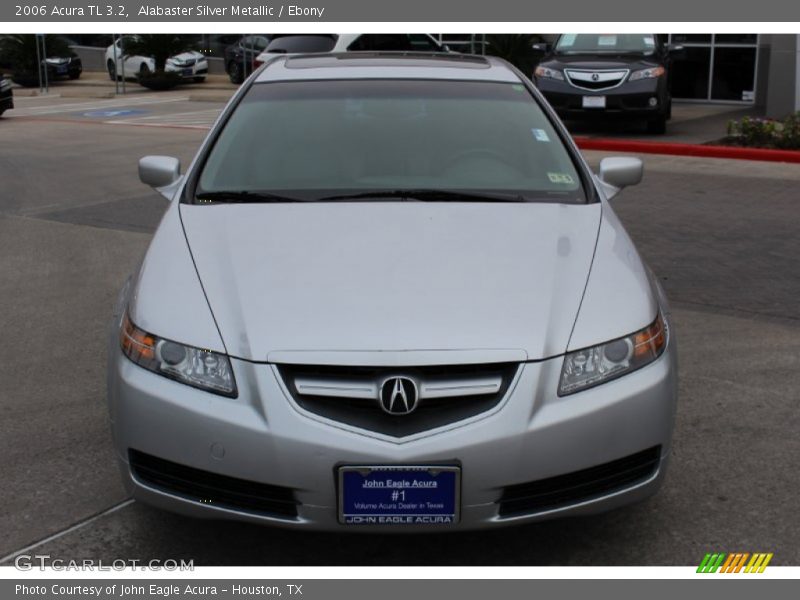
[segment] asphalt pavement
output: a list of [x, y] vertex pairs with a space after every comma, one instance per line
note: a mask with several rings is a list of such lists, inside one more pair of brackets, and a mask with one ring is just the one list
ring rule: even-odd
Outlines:
[[[126, 99], [19, 98], [18, 108], [0, 118], [3, 141], [0, 151], [0, 328], [4, 339], [0, 359], [0, 562], [22, 551], [64, 559], [193, 559], [197, 565], [696, 565], [707, 551], [774, 552], [773, 564], [800, 564], [800, 521], [797, 517], [800, 410], [800, 235], [800, 165], [647, 155], [644, 183], [626, 191], [613, 203], [641, 252], [662, 281], [673, 306], [680, 355], [680, 395], [672, 461], [663, 490], [645, 503], [606, 514], [484, 532], [425, 535], [316, 534], [218, 521], [199, 521], [155, 510], [127, 499], [117, 474], [104, 402], [105, 338], [108, 319], [117, 291], [144, 251], [166, 205], [163, 199], [137, 181], [136, 162], [142, 154], [176, 154], [186, 165], [204, 136], [206, 124], [185, 124], [220, 109], [221, 103], [193, 101], [179, 91]], [[604, 155], [586, 153], [593, 165]]]

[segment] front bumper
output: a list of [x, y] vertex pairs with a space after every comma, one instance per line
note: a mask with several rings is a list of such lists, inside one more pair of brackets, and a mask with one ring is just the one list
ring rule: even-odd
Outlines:
[[[437, 526], [433, 529], [471, 529], [600, 512], [641, 500], [653, 494], [663, 479], [670, 446], [676, 400], [677, 368], [674, 342], [671, 338], [664, 354], [652, 364], [612, 382], [562, 398], [555, 394], [562, 358], [523, 364], [503, 401], [490, 411], [458, 423], [399, 439], [357, 429], [303, 411], [285, 390], [273, 366], [232, 360], [240, 397], [230, 399], [206, 393], [143, 370], [112, 347], [109, 370], [109, 406], [115, 445], [126, 489], [138, 500], [176, 512], [205, 518], [224, 518], [319, 530], [391, 531], [432, 530], [432, 526], [350, 526], [338, 523], [336, 479], [337, 467], [344, 464], [384, 464], [389, 465], [456, 464], [461, 467], [461, 515], [458, 524]], [[296, 516], [284, 516], [213, 505], [192, 496], [145, 482], [133, 474], [128, 459], [131, 450], [213, 474], [290, 489], [297, 503]], [[508, 489], [615, 461], [659, 446], [652, 472], [621, 487], [542, 510], [502, 512], [500, 501]]]
[[[635, 117], [654, 117], [667, 112], [668, 96], [663, 78], [626, 82], [612, 89], [593, 91], [577, 88], [566, 82], [549, 79], [539, 78], [535, 83], [549, 103], [562, 119], [580, 119], [603, 118], [626, 116]], [[605, 96], [606, 108], [584, 108], [582, 99], [586, 96]], [[655, 105], [650, 103], [655, 98]]]
[[205, 76], [208, 74], [208, 63], [205, 61], [199, 61], [194, 64], [189, 66], [185, 66], [173, 63], [168, 63], [165, 67], [166, 71], [178, 73], [182, 78], [191, 78]]

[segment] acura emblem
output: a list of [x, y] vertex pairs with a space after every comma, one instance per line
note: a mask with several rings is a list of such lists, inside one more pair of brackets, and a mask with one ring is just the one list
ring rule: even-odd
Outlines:
[[411, 413], [416, 409], [418, 401], [418, 392], [416, 383], [411, 378], [402, 376], [389, 377], [384, 381], [381, 387], [381, 392], [380, 401], [382, 409], [387, 413], [393, 415], [405, 415]]
[[593, 73], [591, 76], [592, 81], [599, 81], [600, 76], [599, 75], [598, 73]]

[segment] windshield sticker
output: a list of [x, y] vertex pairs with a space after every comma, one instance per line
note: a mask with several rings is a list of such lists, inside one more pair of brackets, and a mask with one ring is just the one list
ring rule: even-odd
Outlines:
[[532, 128], [531, 130], [534, 137], [537, 141], [544, 142], [549, 142], [550, 140], [548, 135], [546, 131], [542, 129]]
[[548, 172], [547, 174], [550, 181], [552, 183], [569, 185], [574, 184], [574, 180], [571, 175], [566, 173], [562, 173]]
[[525, 91], [525, 87], [523, 85], [519, 84], [514, 84], [513, 86], [512, 84], [512, 89], [519, 92], [523, 92]]
[[574, 45], [576, 38], [576, 34], [565, 34], [561, 37], [559, 45], [567, 47]]
[[598, 38], [598, 46], [616, 46], [617, 42], [617, 35], [599, 35]]

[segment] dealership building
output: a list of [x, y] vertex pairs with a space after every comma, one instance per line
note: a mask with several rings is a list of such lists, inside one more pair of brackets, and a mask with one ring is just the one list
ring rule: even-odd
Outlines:
[[[800, 34], [678, 34], [664, 34], [665, 41], [683, 46], [686, 50], [674, 61], [672, 85], [672, 98], [683, 101], [754, 106], [762, 109], [767, 116], [779, 118], [800, 110]], [[437, 37], [452, 47], [481, 53], [486, 45], [486, 35], [469, 35], [455, 36], [442, 34]], [[547, 41], [552, 41], [558, 36], [542, 35]]]
[[[672, 78], [672, 96], [679, 101], [729, 104], [755, 107], [768, 116], [778, 118], [800, 110], [800, 34], [683, 34], [664, 34], [665, 41], [683, 46], [685, 50], [674, 62]], [[211, 73], [225, 73], [224, 48], [242, 37], [237, 34], [196, 35], [196, 44], [208, 54]], [[103, 48], [111, 43], [111, 35], [76, 35], [77, 50], [84, 60], [84, 68], [104, 70]], [[483, 53], [488, 49], [487, 34], [432, 34], [457, 52]], [[537, 37], [547, 40], [555, 40], [555, 35], [543, 34]]]

